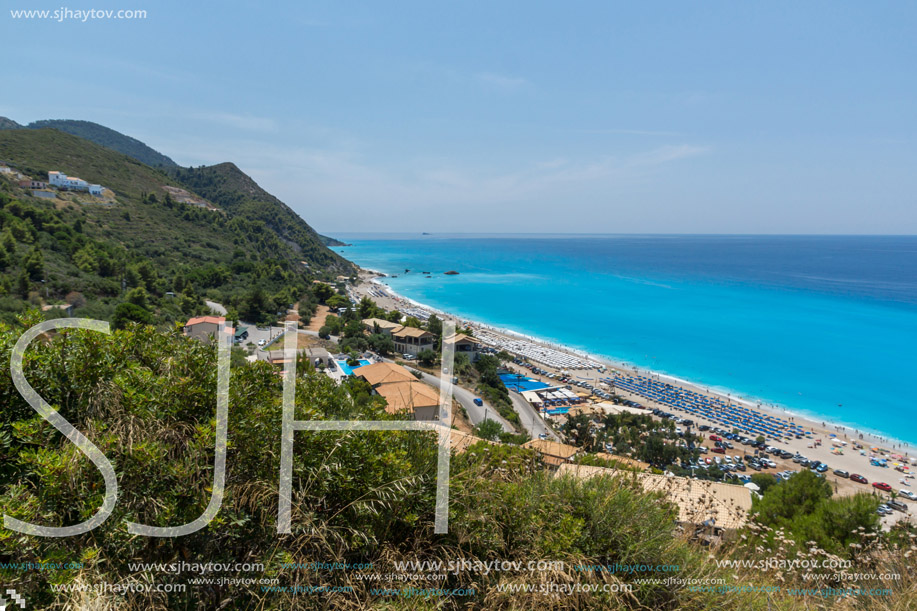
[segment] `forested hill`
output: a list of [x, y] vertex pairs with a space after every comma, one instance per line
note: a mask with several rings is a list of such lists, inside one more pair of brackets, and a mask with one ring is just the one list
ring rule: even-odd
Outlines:
[[29, 123], [28, 128], [34, 129], [51, 128], [75, 135], [115, 151], [120, 152], [152, 167], [173, 167], [177, 165], [173, 160], [136, 139], [94, 122], [77, 120], [42, 120]]
[[243, 172], [234, 163], [226, 162], [216, 165], [191, 168], [172, 168], [167, 170], [168, 174], [190, 189], [200, 194], [232, 214], [263, 222], [294, 248], [300, 248], [307, 253], [327, 252], [326, 244], [333, 245], [339, 244], [318, 234], [295, 212], [280, 200], [263, 189], [249, 176]]
[[354, 266], [326, 248], [307, 225], [279, 202], [250, 201], [251, 191], [234, 194], [231, 184], [219, 190], [220, 199], [234, 205], [222, 206], [158, 170], [96, 144], [56, 129], [0, 129], [0, 161], [34, 180], [47, 181], [48, 172], [55, 169], [105, 187], [103, 197], [46, 190], [53, 197], [43, 198], [20, 186], [14, 173], [0, 174], [0, 317], [8, 318], [30, 306], [42, 306], [65, 302], [78, 304], [74, 315], [110, 319], [121, 304], [132, 303], [146, 312], [123, 306], [135, 318], [164, 322], [204, 311], [203, 298], [217, 300], [253, 321], [263, 321], [284, 311], [304, 293], [313, 279], [352, 273]]

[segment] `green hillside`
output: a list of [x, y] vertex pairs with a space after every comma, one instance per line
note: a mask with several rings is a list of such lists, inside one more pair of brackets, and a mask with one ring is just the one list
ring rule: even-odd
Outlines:
[[263, 221], [285, 239], [309, 252], [319, 246], [338, 246], [344, 244], [336, 240], [320, 235], [304, 222], [300, 216], [277, 198], [264, 190], [250, 177], [241, 171], [235, 164], [227, 162], [211, 166], [205, 166], [194, 168], [169, 168], [168, 173], [184, 185], [214, 202], [233, 214], [242, 215], [248, 218]]
[[[324, 247], [300, 218], [286, 228], [287, 216], [262, 221], [244, 206], [237, 210], [199, 207], [177, 201], [164, 187], [182, 188], [174, 179], [129, 157], [58, 130], [0, 130], [0, 159], [33, 178], [46, 181], [49, 170], [59, 170], [112, 190], [102, 203], [87, 195], [60, 194], [54, 199], [37, 198], [8, 179], [0, 179], [0, 290], [0, 316], [7, 319], [30, 306], [70, 301], [80, 304], [75, 314], [110, 319], [120, 305], [122, 314], [131, 309], [135, 318], [167, 321], [204, 311], [203, 297], [219, 301], [255, 322], [265, 322], [302, 297], [315, 277], [325, 278], [353, 270], [352, 265]], [[228, 202], [234, 198], [230, 187], [221, 193]], [[122, 305], [129, 301], [147, 313]]]
[[109, 128], [89, 121], [71, 120], [41, 120], [29, 124], [27, 128], [36, 129], [51, 128], [75, 135], [110, 149], [124, 154], [153, 167], [173, 167], [177, 165], [173, 160], [153, 149], [137, 139], [127, 136]]
[[0, 130], [13, 129], [19, 129], [23, 127], [16, 122], [6, 117], [0, 117]]

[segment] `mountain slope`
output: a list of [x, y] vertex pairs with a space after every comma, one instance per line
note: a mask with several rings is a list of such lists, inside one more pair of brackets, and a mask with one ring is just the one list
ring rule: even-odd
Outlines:
[[[176, 320], [201, 308], [203, 295], [252, 315], [248, 320], [263, 321], [297, 301], [315, 278], [328, 278], [354, 269], [351, 264], [325, 248], [301, 219], [288, 228], [282, 214], [268, 223], [243, 210], [209, 209], [176, 201], [164, 187], [185, 188], [172, 178], [129, 157], [67, 133], [49, 129], [0, 130], [0, 158], [36, 180], [46, 180], [49, 170], [58, 170], [104, 186], [111, 192], [103, 199], [69, 193], [57, 193], [54, 199], [37, 198], [6, 175], [0, 181], [0, 290], [0, 316], [23, 310], [27, 299], [34, 304], [59, 302], [70, 293], [80, 292], [89, 303], [84, 314], [106, 319], [133, 288], [142, 287], [148, 295], [146, 306], [162, 320]], [[226, 187], [221, 194], [227, 201], [244, 200], [249, 196]]]
[[173, 167], [177, 165], [174, 161], [138, 140], [106, 127], [93, 122], [76, 120], [41, 120], [29, 124], [27, 128], [36, 129], [49, 128], [75, 135], [110, 149], [124, 154], [153, 167]]
[[342, 245], [338, 241], [319, 235], [295, 212], [277, 198], [264, 190], [250, 177], [240, 170], [235, 164], [227, 162], [211, 166], [192, 168], [171, 168], [166, 172], [187, 187], [217, 204], [232, 214], [263, 222], [292, 246], [315, 256], [315, 252], [325, 252], [327, 245]]
[[21, 129], [23, 126], [12, 120], [6, 117], [0, 116], [0, 130], [13, 129]]

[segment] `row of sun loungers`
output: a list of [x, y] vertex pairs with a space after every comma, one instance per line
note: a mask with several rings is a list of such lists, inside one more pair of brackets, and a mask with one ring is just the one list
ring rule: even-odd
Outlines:
[[780, 439], [789, 439], [796, 436], [811, 435], [795, 423], [740, 405], [709, 396], [644, 376], [615, 373], [613, 377], [603, 378], [606, 382], [621, 390], [633, 393], [654, 401], [659, 404], [718, 423], [729, 429], [735, 429], [750, 435], [762, 435]]
[[564, 352], [521, 339], [511, 339], [479, 328], [475, 333], [476, 337], [485, 343], [499, 350], [503, 350], [556, 369], [592, 369], [600, 367], [599, 363], [590, 360], [577, 357]]

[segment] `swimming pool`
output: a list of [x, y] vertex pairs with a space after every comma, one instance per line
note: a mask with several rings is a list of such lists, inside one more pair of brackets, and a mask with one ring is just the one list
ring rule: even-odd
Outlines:
[[340, 360], [336, 361], [338, 366], [344, 374], [348, 376], [353, 375], [353, 370], [360, 367], [371, 364], [371, 361], [364, 359], [360, 359], [358, 365], [352, 367], [348, 365], [346, 360]]

